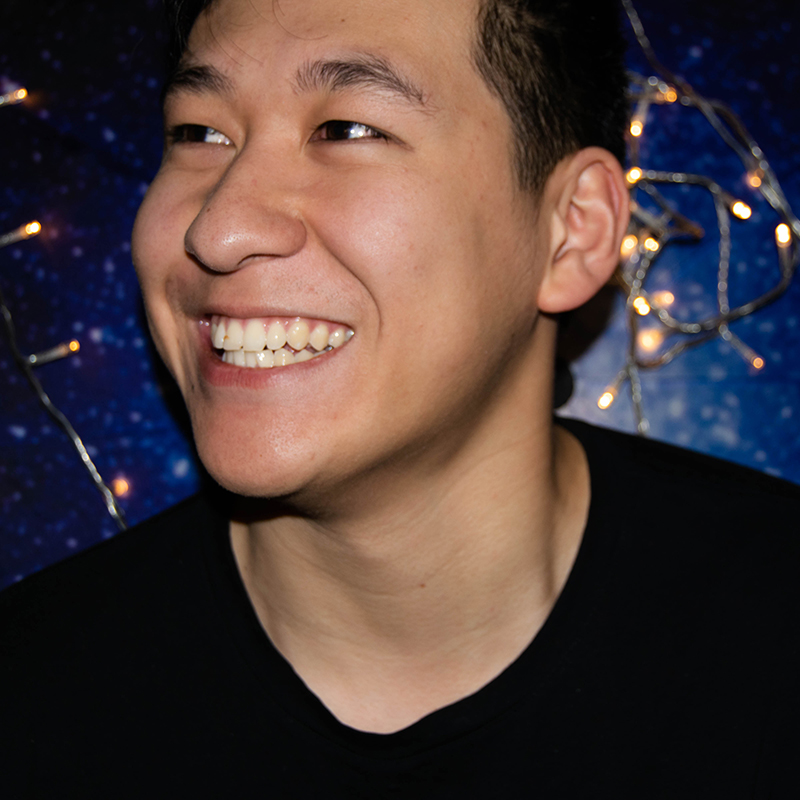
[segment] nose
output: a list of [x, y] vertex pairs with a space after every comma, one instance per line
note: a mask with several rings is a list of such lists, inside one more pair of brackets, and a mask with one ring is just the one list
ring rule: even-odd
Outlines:
[[199, 212], [185, 233], [185, 249], [204, 266], [217, 273], [228, 273], [239, 269], [253, 258], [284, 258], [293, 255], [302, 249], [307, 239], [307, 230], [297, 208], [296, 195], [288, 185], [286, 170], [272, 169], [275, 164], [257, 164], [255, 158], [246, 158], [243, 152], [230, 165], [217, 184], [210, 189]]

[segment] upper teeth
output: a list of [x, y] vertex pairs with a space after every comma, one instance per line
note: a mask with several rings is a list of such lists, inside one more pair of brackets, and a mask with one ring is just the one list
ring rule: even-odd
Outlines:
[[211, 321], [210, 331], [213, 348], [225, 350], [222, 360], [239, 366], [260, 367], [282, 366], [310, 359], [328, 350], [339, 347], [349, 340], [355, 332], [339, 324], [312, 321], [299, 318], [292, 319], [264, 318], [243, 320], [214, 315]]

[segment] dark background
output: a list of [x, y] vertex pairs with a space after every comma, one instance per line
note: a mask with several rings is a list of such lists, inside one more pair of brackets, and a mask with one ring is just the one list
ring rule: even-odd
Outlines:
[[[33, 353], [74, 337], [81, 341], [80, 354], [36, 370], [49, 393], [79, 431], [107, 482], [123, 477], [131, 487], [120, 500], [131, 523], [139, 522], [196, 490], [198, 473], [174, 391], [149, 346], [130, 258], [129, 235], [136, 209], [159, 163], [161, 142], [159, 103], [165, 41], [158, 2], [24, 2], [6, 0], [0, 13], [0, 92], [26, 85], [31, 97], [22, 105], [0, 109], [1, 187], [0, 233], [36, 218], [45, 225], [41, 236], [0, 250], [0, 285], [15, 316], [21, 348]], [[800, 482], [800, 285], [771, 306], [733, 327], [767, 362], [757, 375], [724, 343], [711, 342], [644, 378], [644, 397], [653, 435]], [[660, 59], [704, 94], [725, 100], [741, 115], [770, 160], [795, 210], [800, 209], [800, 58], [797, 46], [800, 22], [794, 2], [705, 2], [640, 0], [636, 4]], [[116, 528], [66, 436], [54, 426], [13, 364], [6, 339], [0, 337], [0, 587], [115, 533]], [[731, 282], [733, 303], [754, 297], [778, 279], [773, 233], [777, 219], [745, 181], [743, 167], [695, 113], [672, 105], [654, 112], [642, 141], [644, 165], [708, 174], [754, 207], [753, 219], [736, 227]], [[713, 209], [708, 198], [688, 192], [673, 198], [709, 230], [708, 242], [696, 247], [669, 246], [649, 286], [673, 291], [677, 315], [712, 313], [716, 262]], [[606, 413], [597, 410], [596, 399], [624, 361], [625, 331], [618, 301], [608, 328], [574, 365], [576, 390], [564, 413], [633, 431], [631, 403], [622, 396]], [[630, 67], [649, 74], [640, 51], [631, 44]]]

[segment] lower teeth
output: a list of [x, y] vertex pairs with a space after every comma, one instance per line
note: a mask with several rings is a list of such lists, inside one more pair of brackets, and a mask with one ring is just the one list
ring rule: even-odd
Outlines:
[[259, 352], [240, 350], [217, 350], [218, 354], [224, 362], [232, 365], [253, 368], [269, 368], [289, 365], [295, 363], [300, 363], [313, 359], [334, 349], [330, 344], [321, 351], [304, 350], [295, 351], [285, 347], [275, 351], [266, 349]]

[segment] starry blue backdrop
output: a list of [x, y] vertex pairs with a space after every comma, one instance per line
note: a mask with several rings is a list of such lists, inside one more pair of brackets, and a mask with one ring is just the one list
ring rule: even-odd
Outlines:
[[[41, 236], [0, 250], [0, 285], [14, 314], [21, 349], [33, 353], [74, 337], [81, 341], [80, 353], [36, 371], [52, 398], [71, 420], [107, 482], [124, 478], [130, 489], [119, 499], [131, 523], [139, 522], [197, 490], [199, 475], [178, 396], [149, 344], [130, 256], [130, 232], [136, 209], [159, 163], [161, 141], [159, 104], [165, 39], [157, 0], [117, 3], [76, 0], [6, 0], [0, 15], [0, 92], [26, 85], [31, 95], [24, 104], [0, 109], [2, 164], [0, 233], [36, 218], [45, 226]], [[773, 305], [733, 327], [767, 362], [757, 375], [723, 342], [708, 343], [644, 378], [644, 399], [652, 435], [800, 482], [800, 327], [798, 323], [799, 280]], [[705, 95], [725, 100], [741, 115], [772, 163], [795, 210], [800, 209], [800, 57], [796, 43], [800, 28], [796, 3], [773, 0], [706, 2], [638, 0], [637, 6], [660, 59]], [[46, 415], [12, 361], [7, 341], [0, 337], [0, 587], [116, 533], [116, 528], [69, 441]], [[745, 182], [742, 166], [695, 113], [675, 106], [658, 108], [642, 142], [645, 166], [705, 173], [754, 206], [753, 219], [735, 229], [731, 289], [734, 303], [755, 296], [777, 280], [773, 214]], [[630, 402], [623, 396], [604, 413], [595, 401], [623, 363], [626, 333], [619, 300], [613, 300], [609, 325], [573, 363], [576, 390], [561, 412], [627, 431], [635, 429]], [[715, 287], [716, 241], [711, 235], [703, 245], [666, 250], [649, 286], [674, 292], [676, 315], [711, 313]], [[707, 198], [684, 191], [671, 198], [713, 233], [713, 207]], [[634, 43], [628, 55], [631, 68], [650, 74]]]

